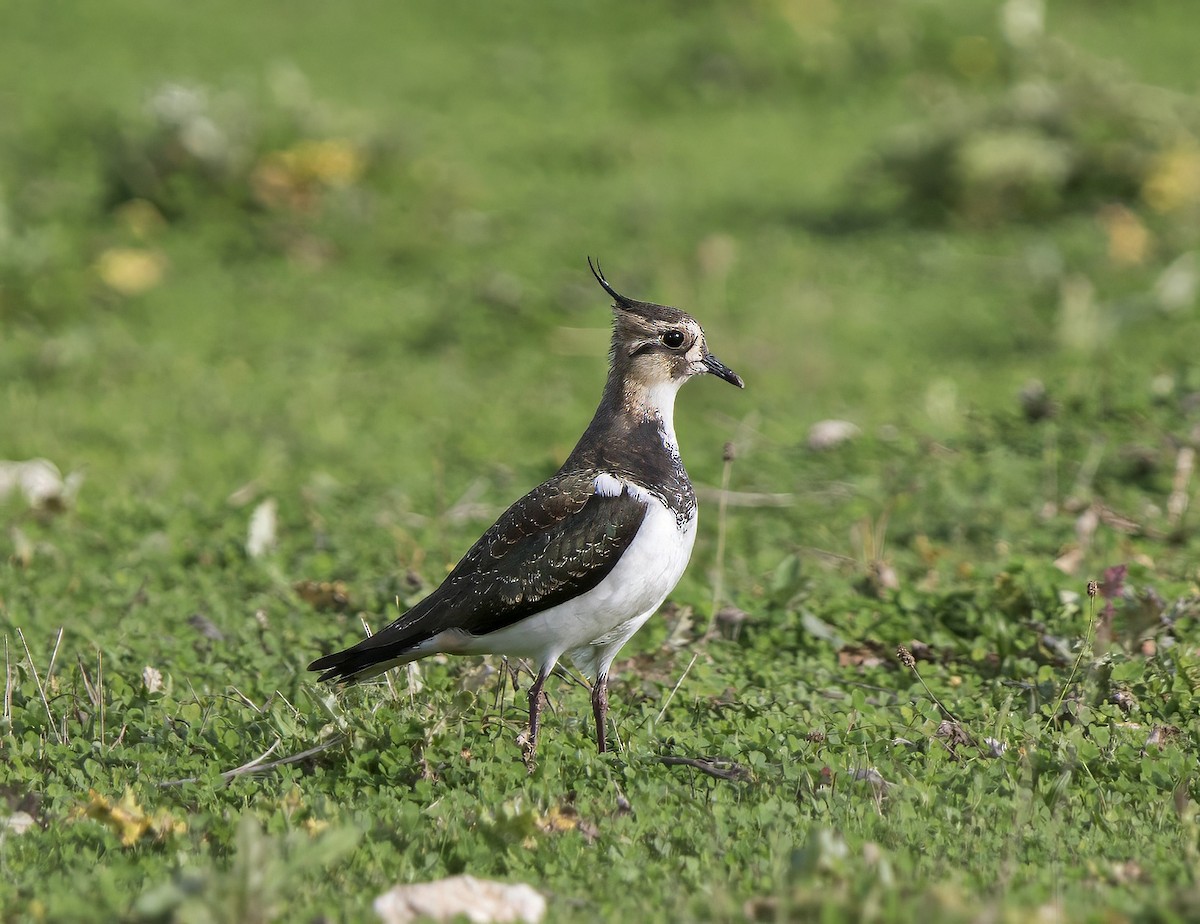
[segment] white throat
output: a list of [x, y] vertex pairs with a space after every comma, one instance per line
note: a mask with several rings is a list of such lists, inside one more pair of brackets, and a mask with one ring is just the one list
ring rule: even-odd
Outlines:
[[646, 419], [657, 420], [662, 430], [664, 446], [675, 455], [680, 455], [673, 421], [675, 399], [684, 379], [664, 381], [642, 389], [638, 389], [635, 399], [638, 409]]

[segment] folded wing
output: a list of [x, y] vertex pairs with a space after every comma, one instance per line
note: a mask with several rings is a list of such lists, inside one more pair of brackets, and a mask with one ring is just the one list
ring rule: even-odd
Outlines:
[[368, 677], [403, 659], [406, 653], [451, 627], [477, 636], [490, 633], [591, 590], [612, 570], [641, 527], [647, 509], [644, 494], [597, 492], [594, 477], [580, 473], [558, 474], [510, 507], [480, 538], [438, 588], [381, 631], [350, 648], [316, 660], [308, 668], [324, 672], [319, 679], [352, 681]]

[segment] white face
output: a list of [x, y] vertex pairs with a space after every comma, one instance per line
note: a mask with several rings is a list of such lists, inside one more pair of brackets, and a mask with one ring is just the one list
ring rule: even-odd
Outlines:
[[708, 354], [702, 329], [695, 320], [685, 317], [675, 322], [645, 322], [640, 336], [625, 345], [625, 351], [630, 361], [630, 378], [648, 388], [670, 384], [679, 385], [692, 376], [709, 371], [704, 361]]

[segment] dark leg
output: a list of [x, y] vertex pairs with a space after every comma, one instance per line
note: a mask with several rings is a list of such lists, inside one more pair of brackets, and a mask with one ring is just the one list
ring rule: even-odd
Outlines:
[[606, 743], [606, 720], [608, 708], [607, 688], [608, 682], [607, 674], [602, 673], [597, 678], [592, 690], [591, 698], [596, 725], [598, 749], [601, 754], [607, 750]]
[[549, 671], [549, 667], [543, 666], [530, 689], [529, 694], [529, 748], [531, 752], [536, 751], [543, 686]]

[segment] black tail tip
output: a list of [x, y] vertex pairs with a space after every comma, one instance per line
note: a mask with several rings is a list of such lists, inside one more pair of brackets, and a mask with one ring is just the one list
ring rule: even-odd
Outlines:
[[337, 682], [345, 679], [348, 673], [346, 660], [341, 653], [324, 656], [313, 661], [307, 667], [307, 671], [318, 671], [322, 672], [318, 678], [318, 682]]

